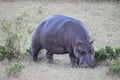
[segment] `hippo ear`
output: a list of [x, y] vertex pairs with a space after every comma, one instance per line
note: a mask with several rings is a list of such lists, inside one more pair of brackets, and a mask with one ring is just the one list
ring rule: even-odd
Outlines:
[[93, 40], [92, 40], [88, 42], [91, 44], [93, 44]]
[[82, 42], [80, 41], [78, 42], [76, 42], [77, 47], [78, 46], [82, 44]]

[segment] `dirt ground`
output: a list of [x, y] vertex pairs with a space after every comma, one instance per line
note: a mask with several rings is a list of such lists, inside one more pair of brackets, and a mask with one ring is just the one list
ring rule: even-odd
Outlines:
[[[93, 38], [95, 47], [96, 50], [107, 45], [109, 45], [113, 47], [119, 46], [120, 44], [120, 4], [113, 3], [109, 2], [83, 2], [72, 2], [74, 3], [68, 2], [55, 2], [47, 1], [49, 2], [41, 1], [19, 1], [15, 2], [0, 2], [0, 20], [4, 19], [4, 18], [8, 19], [12, 19], [16, 17], [25, 12], [30, 14], [33, 19], [30, 24], [34, 26], [31, 28], [35, 28], [35, 26], [45, 18], [52, 15], [57, 14], [62, 14], [80, 19], [82, 21], [87, 25]], [[51, 65], [47, 63], [43, 58], [43, 60], [36, 63], [35, 63], [32, 61], [30, 56], [26, 59], [19, 62], [20, 63], [24, 65], [25, 65], [25, 67], [22, 71], [19, 77], [7, 77], [5, 73], [5, 69], [9, 64], [7, 60], [0, 62], [0, 80], [120, 80], [120, 77], [118, 77], [115, 75], [110, 75], [106, 72], [108, 72], [108, 67], [105, 65], [99, 65], [97, 68], [93, 69], [86, 69], [78, 68], [74, 69], [70, 67], [70, 63], [68, 55], [55, 55], [54, 58], [55, 58], [55, 62], [56, 64]], [[37, 11], [42, 11], [38, 18], [38, 16], [35, 15], [39, 12]], [[29, 45], [30, 44], [29, 42], [31, 41], [28, 41]]]

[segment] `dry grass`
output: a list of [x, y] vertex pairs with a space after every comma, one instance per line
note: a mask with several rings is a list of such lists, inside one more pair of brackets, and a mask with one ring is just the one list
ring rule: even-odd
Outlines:
[[[88, 27], [94, 40], [95, 40], [95, 47], [96, 49], [106, 46], [104, 45], [109, 45], [113, 47], [120, 45], [120, 4], [112, 3], [105, 3], [107, 2], [99, 3], [90, 3], [82, 2], [76, 3], [58, 2], [60, 3], [54, 2], [50, 2], [40, 1], [42, 2], [37, 1], [31, 2], [33, 1], [29, 1], [21, 2], [23, 1], [19, 2], [0, 2], [0, 20], [5, 19], [3, 18], [11, 19], [16, 17], [20, 15], [21, 13], [26, 12], [30, 14], [33, 19], [30, 24], [34, 26], [31, 28], [33, 28], [42, 20], [47, 17], [54, 14], [62, 14], [78, 18], [82, 20]], [[5, 71], [6, 66], [8, 66], [8, 62], [7, 64], [6, 61], [0, 62], [0, 80], [89, 80], [120, 80], [120, 78], [116, 76], [113, 76], [107, 75], [107, 67], [105, 66], [98, 66], [97, 68], [93, 69], [83, 69], [79, 68], [75, 69], [71, 68], [69, 63], [69, 59], [68, 55], [59, 55], [55, 56], [55, 60], [56, 64], [50, 65], [43, 59], [43, 61], [40, 61], [37, 63], [32, 62], [32, 61], [29, 56], [29, 58], [20, 62], [21, 63], [25, 65], [25, 67], [22, 72], [20, 76], [18, 78], [10, 77], [12, 78], [6, 77], [4, 70]], [[38, 16], [36, 16], [38, 9], [39, 6], [41, 6], [42, 14]]]
[[22, 62], [18, 62], [25, 65], [25, 67], [22, 71], [20, 76], [18, 77], [7, 77], [5, 73], [2, 73], [5, 71], [5, 67], [9, 65], [8, 64], [6, 61], [1, 62], [0, 66], [2, 69], [1, 71], [0, 69], [1, 74], [0, 76], [0, 80], [119, 80], [120, 78], [115, 75], [111, 75], [107, 74], [108, 71], [107, 66], [100, 66], [100, 65], [96, 68], [95, 69], [75, 68], [71, 68], [69, 63], [68, 55], [62, 55], [61, 57], [61, 54], [58, 58], [58, 56], [55, 56], [55, 63], [57, 64], [52, 64], [52, 65], [47, 63], [43, 58], [43, 60], [36, 63], [34, 62], [30, 59], [24, 60]]

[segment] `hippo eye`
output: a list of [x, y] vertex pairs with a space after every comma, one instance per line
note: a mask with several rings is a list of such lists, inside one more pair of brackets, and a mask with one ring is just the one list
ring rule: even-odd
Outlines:
[[88, 51], [90, 52], [88, 53], [93, 54], [94, 53], [94, 49], [92, 49]]
[[89, 50], [89, 53], [93, 52], [91, 51], [93, 50]]

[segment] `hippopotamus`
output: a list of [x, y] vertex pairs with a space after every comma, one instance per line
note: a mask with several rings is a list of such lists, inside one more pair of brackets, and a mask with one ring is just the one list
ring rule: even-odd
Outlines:
[[39, 50], [44, 49], [46, 49], [47, 50], [46, 57], [49, 63], [53, 63], [53, 55], [56, 54], [69, 54], [69, 56], [72, 68], [73, 67], [93, 67], [95, 66], [94, 53], [95, 55], [93, 41], [90, 34], [88, 29], [84, 23], [78, 19], [71, 17], [63, 15], [57, 14], [58, 15], [54, 15], [50, 17], [49, 17], [40, 23], [34, 31], [32, 36], [31, 45], [31, 50], [33, 61], [37, 61], [38, 59], [38, 54]]

